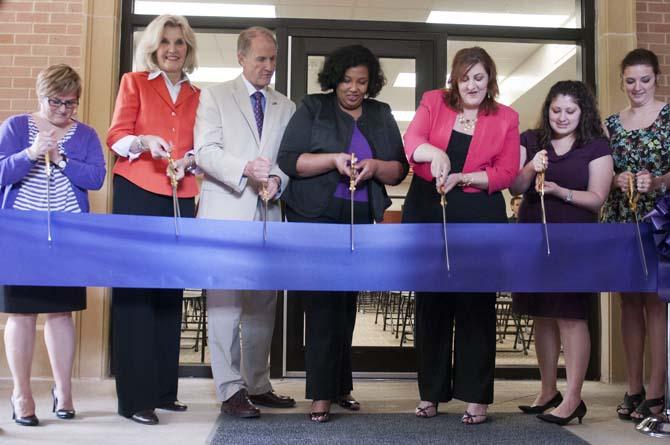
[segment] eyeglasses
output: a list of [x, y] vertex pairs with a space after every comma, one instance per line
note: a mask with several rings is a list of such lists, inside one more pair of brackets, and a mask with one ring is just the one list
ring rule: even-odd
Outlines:
[[62, 101], [59, 99], [55, 98], [47, 97], [48, 102], [51, 107], [57, 109], [64, 105], [67, 110], [71, 110], [73, 109], [79, 105], [79, 101], [77, 100], [72, 100]]

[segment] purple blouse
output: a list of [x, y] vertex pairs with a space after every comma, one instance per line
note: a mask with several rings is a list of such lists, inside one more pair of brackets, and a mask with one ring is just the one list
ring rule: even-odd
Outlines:
[[[367, 159], [373, 158], [373, 154], [370, 145], [356, 124], [355, 123], [350, 144], [347, 153], [354, 153], [358, 162]], [[335, 197], [343, 199], [350, 199], [350, 189], [349, 191], [350, 178], [345, 176], [341, 176], [334, 195]], [[356, 187], [354, 194], [354, 201], [361, 202], [368, 202], [368, 187], [367, 183], [359, 183]]]

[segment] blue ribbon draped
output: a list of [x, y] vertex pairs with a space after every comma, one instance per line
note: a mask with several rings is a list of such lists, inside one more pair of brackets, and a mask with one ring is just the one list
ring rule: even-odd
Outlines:
[[356, 226], [356, 251], [350, 252], [349, 225], [288, 223], [268, 223], [268, 242], [262, 240], [262, 223], [187, 219], [181, 219], [181, 236], [175, 237], [172, 218], [120, 215], [53, 213], [52, 218], [53, 241], [48, 243], [46, 237], [46, 213], [3, 209], [0, 213], [0, 283], [22, 285], [184, 288], [330, 290], [504, 291], [571, 292], [594, 291], [657, 291], [657, 260], [651, 228], [647, 223], [641, 226], [649, 272], [648, 278], [642, 272], [634, 225], [630, 224], [549, 224], [552, 253], [547, 257], [542, 226], [538, 224], [448, 224], [451, 273], [446, 271], [441, 224], [385, 224]]
[[653, 235], [659, 257], [658, 268], [658, 292], [660, 297], [665, 301], [670, 301], [670, 194], [665, 194], [658, 198], [655, 204], [654, 210], [645, 217], [652, 225], [654, 234]]

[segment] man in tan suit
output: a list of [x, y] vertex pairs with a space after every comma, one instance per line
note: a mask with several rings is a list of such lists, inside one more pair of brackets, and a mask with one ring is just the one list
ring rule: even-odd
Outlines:
[[[276, 166], [276, 157], [284, 130], [295, 109], [295, 105], [283, 95], [268, 87], [276, 66], [277, 45], [273, 34], [265, 28], [253, 27], [241, 32], [238, 38], [237, 57], [244, 72], [237, 78], [202, 91], [194, 130], [196, 163], [205, 174], [202, 185], [198, 214], [199, 218], [258, 221], [263, 218], [263, 203], [261, 193], [264, 186], [270, 198], [267, 215], [268, 221], [280, 221], [278, 198], [287, 185], [288, 177]], [[207, 293], [208, 331], [213, 375], [222, 412], [238, 417], [259, 417], [260, 411], [254, 404], [275, 407], [293, 407], [295, 403], [294, 399], [274, 393], [269, 380], [269, 355], [275, 317], [276, 291], [242, 291], [209, 289]]]

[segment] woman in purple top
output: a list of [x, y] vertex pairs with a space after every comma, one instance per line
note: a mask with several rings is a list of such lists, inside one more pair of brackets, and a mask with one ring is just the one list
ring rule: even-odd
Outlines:
[[[576, 81], [561, 81], [552, 86], [544, 103], [539, 128], [521, 134], [521, 169], [510, 190], [514, 194], [524, 194], [519, 214], [520, 223], [541, 223], [541, 207], [537, 178], [539, 172], [545, 172], [544, 186], [547, 221], [561, 223], [597, 223], [600, 209], [608, 195], [613, 171], [611, 151], [603, 132], [594, 96], [584, 83]], [[536, 352], [542, 381], [541, 391], [532, 405], [518, 407], [525, 413], [538, 415], [541, 420], [564, 425], [577, 416], [580, 423], [586, 412], [586, 407], [581, 398], [581, 389], [590, 357], [590, 341], [587, 321], [590, 300], [595, 294], [514, 294], [513, 309], [518, 313], [531, 315], [534, 319]], [[558, 391], [556, 385], [557, 364], [562, 342], [566, 366], [567, 384], [565, 398]], [[550, 414], [543, 414], [548, 408], [554, 408]]]
[[[351, 152], [358, 158], [355, 175], [354, 218], [355, 224], [366, 224], [382, 220], [384, 211], [391, 204], [384, 185], [401, 183], [409, 170], [399, 130], [387, 104], [370, 99], [379, 93], [385, 82], [378, 60], [366, 47], [355, 45], [338, 49], [327, 57], [318, 79], [323, 91], [334, 90], [328, 94], [307, 95], [286, 128], [278, 155], [278, 165], [292, 179], [282, 196], [285, 204], [288, 221], [350, 224], [351, 220], [349, 182], [353, 172], [349, 163]], [[306, 324], [305, 338], [306, 398], [313, 400], [309, 418], [316, 422], [328, 422], [331, 400], [348, 409], [357, 411], [361, 406], [350, 394], [352, 389], [351, 346], [356, 314], [356, 292], [301, 292]]]
[[[2, 209], [34, 210], [41, 211], [47, 210], [77, 213], [89, 211], [87, 191], [101, 189], [105, 175], [105, 165], [101, 144], [94, 130], [73, 118], [81, 92], [80, 76], [69, 66], [61, 64], [47, 67], [37, 77], [36, 91], [39, 99], [39, 110], [30, 114], [11, 116], [0, 125], [0, 193]], [[75, 346], [75, 334], [71, 312], [86, 309], [86, 288], [80, 287], [16, 286], [0, 286], [0, 312], [9, 313], [5, 328], [5, 346], [8, 364], [13, 377], [14, 388], [11, 398], [15, 423], [26, 426], [35, 426], [39, 422], [35, 414], [35, 405], [30, 386], [30, 376], [38, 313], [46, 313], [44, 335], [55, 382], [52, 392], [53, 410], [58, 418], [71, 420], [75, 415], [71, 392], [71, 375]], [[45, 161], [47, 156], [51, 164], [50, 175], [46, 176]], [[49, 206], [46, 197], [47, 181], [49, 189]]]

